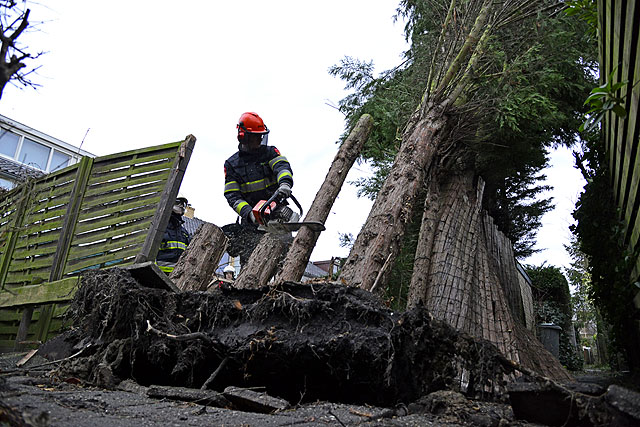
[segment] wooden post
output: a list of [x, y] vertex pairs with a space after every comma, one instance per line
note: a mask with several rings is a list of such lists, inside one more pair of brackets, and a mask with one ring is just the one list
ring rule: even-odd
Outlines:
[[152, 220], [147, 237], [140, 251], [136, 257], [135, 263], [141, 263], [147, 261], [154, 261], [161, 243], [163, 234], [168, 224], [173, 204], [178, 194], [181, 183], [192, 153], [196, 140], [193, 135], [188, 135], [183, 142], [176, 156], [172, 171], [162, 195], [155, 215]]
[[285, 253], [287, 246], [286, 240], [290, 235], [280, 235], [267, 233], [263, 236], [251, 255], [246, 265], [242, 266], [240, 273], [234, 284], [235, 287], [243, 289], [256, 289], [266, 285], [270, 279], [274, 276], [280, 260]]
[[228, 243], [228, 239], [220, 228], [213, 224], [209, 223], [204, 223], [198, 230], [190, 244], [180, 258], [173, 271], [170, 275], [170, 278], [179, 289], [184, 291], [191, 290], [206, 290], [209, 283], [214, 277], [216, 269]]
[[[356, 125], [340, 148], [333, 161], [328, 173], [307, 214], [304, 221], [314, 221], [325, 222], [346, 178], [349, 171], [360, 153], [373, 125], [373, 119], [369, 114], [365, 114], [359, 120]], [[303, 275], [311, 254], [320, 234], [312, 231], [306, 227], [302, 227], [296, 236], [288, 252], [281, 272], [277, 279], [278, 282], [287, 281], [299, 281]]]

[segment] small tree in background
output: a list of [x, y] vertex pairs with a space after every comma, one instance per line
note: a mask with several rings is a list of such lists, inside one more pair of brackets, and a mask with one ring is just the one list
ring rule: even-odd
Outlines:
[[532, 281], [532, 290], [536, 320], [536, 324], [545, 323], [551, 323], [561, 327], [559, 360], [569, 370], [581, 370], [583, 362], [581, 357], [573, 343], [572, 336], [575, 336], [572, 317], [571, 297], [567, 280], [558, 267], [550, 266], [531, 266], [527, 265], [525, 269]]
[[33, 55], [27, 52], [27, 47], [21, 45], [18, 40], [20, 37], [30, 25], [29, 19], [30, 11], [26, 6], [26, 1], [4, 0], [0, 0], [0, 98], [1, 98], [5, 87], [11, 80], [25, 87], [29, 86], [33, 87], [37, 86], [29, 78], [30, 74], [34, 72], [37, 68], [28, 68], [26, 61], [32, 59], [39, 57], [42, 53]]

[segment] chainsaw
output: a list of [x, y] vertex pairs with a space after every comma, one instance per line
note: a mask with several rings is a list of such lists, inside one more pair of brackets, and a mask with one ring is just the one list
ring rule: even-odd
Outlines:
[[320, 232], [326, 229], [323, 223], [316, 221], [299, 221], [303, 213], [302, 207], [294, 196], [290, 195], [289, 197], [298, 208], [299, 213], [292, 210], [288, 205], [284, 203], [287, 198], [276, 192], [272, 197], [267, 200], [262, 200], [257, 203], [252, 211], [259, 229], [268, 232], [278, 234], [283, 234], [300, 230], [303, 227], [307, 227], [316, 232]]

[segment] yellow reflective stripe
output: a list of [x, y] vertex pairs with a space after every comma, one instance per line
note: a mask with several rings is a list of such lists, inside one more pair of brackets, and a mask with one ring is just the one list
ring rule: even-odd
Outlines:
[[283, 171], [278, 176], [278, 178], [277, 179], [279, 183], [283, 177], [287, 176], [292, 177], [292, 174], [288, 171]]
[[235, 211], [240, 215], [243, 207], [245, 206], [249, 206], [249, 204], [247, 202], [243, 201], [241, 201], [234, 206]]
[[241, 190], [243, 193], [247, 193], [259, 191], [264, 189], [271, 185], [275, 183], [268, 177], [263, 179], [246, 183], [240, 185]]
[[166, 273], [171, 273], [175, 268], [176, 263], [174, 263], [163, 261], [156, 261], [155, 263], [160, 269], [162, 271]]
[[275, 165], [279, 162], [283, 161], [287, 161], [286, 157], [281, 155], [282, 156], [278, 156], [273, 159], [269, 161], [269, 166], [273, 169]]
[[240, 191], [240, 185], [235, 181], [230, 181], [225, 184], [225, 188], [224, 193], [230, 192], [233, 191]]
[[175, 249], [179, 249], [186, 250], [187, 246], [185, 243], [177, 241], [166, 241], [168, 242], [163, 242], [160, 249], [162, 250]]

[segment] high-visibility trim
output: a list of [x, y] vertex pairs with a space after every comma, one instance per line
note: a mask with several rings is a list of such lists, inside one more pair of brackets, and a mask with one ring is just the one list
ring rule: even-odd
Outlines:
[[159, 268], [162, 271], [166, 273], [171, 273], [175, 268], [176, 263], [165, 262], [161, 261], [156, 261], [155, 263]]
[[263, 190], [276, 183], [269, 177], [263, 179], [242, 184], [240, 184], [240, 188], [243, 193], [249, 193]]
[[269, 161], [269, 165], [272, 170], [275, 166], [278, 163], [282, 161], [287, 161], [286, 157], [281, 155], [279, 156], [278, 156]]
[[284, 171], [280, 173], [277, 178], [279, 184], [282, 179], [282, 178], [288, 176], [292, 178], [292, 174], [288, 171]]
[[240, 191], [240, 185], [236, 182], [238, 181], [230, 181], [225, 184], [225, 188], [224, 193], [226, 193], [234, 191]]
[[168, 242], [163, 242], [160, 247], [160, 250], [166, 250], [177, 249], [186, 250], [187, 248], [187, 244], [177, 241], [166, 241]]
[[234, 206], [234, 210], [236, 211], [238, 215], [241, 215], [242, 208], [245, 206], [249, 206], [249, 204], [245, 201], [238, 201], [240, 202], [236, 202]]

